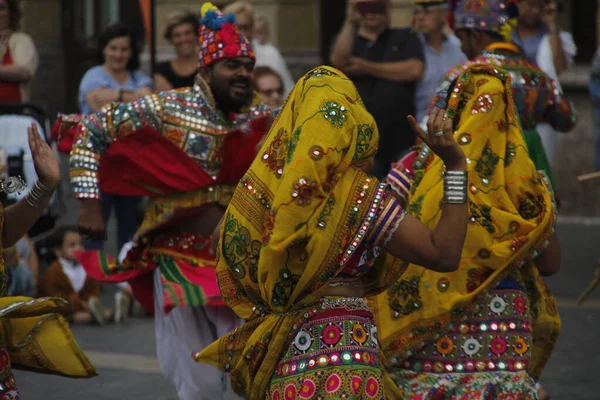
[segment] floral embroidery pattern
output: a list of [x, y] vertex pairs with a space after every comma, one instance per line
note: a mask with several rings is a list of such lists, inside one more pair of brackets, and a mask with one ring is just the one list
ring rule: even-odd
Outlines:
[[422, 195], [410, 203], [407, 208], [407, 212], [414, 216], [415, 218], [420, 219], [421, 215], [422, 207], [422, 203], [424, 199], [424, 195]]
[[389, 305], [393, 313], [393, 317], [397, 319], [401, 315], [405, 316], [410, 314], [421, 308], [423, 304], [420, 295], [419, 287], [420, 279], [419, 277], [413, 277], [408, 279], [404, 279], [397, 283], [389, 289]]
[[481, 158], [476, 162], [475, 170], [478, 174], [482, 181], [485, 185], [489, 184], [489, 179], [494, 173], [495, 168], [499, 161], [500, 157], [494, 153], [492, 149], [489, 140], [485, 146], [482, 152]]
[[472, 268], [468, 270], [467, 275], [467, 281], [466, 288], [468, 293], [472, 293], [479, 287], [491, 276], [494, 271], [488, 267], [481, 267], [477, 268]]
[[280, 306], [285, 304], [289, 299], [300, 277], [292, 274], [288, 268], [282, 268], [279, 273], [279, 280], [274, 286], [272, 294], [272, 299], [271, 301], [274, 306]]
[[285, 155], [286, 153], [285, 142], [283, 138], [286, 133], [286, 131], [281, 127], [273, 140], [270, 144], [268, 148], [262, 156], [262, 161], [267, 165], [270, 170], [275, 171], [276, 177], [279, 178], [283, 175], [283, 168], [285, 164]]
[[475, 203], [471, 202], [469, 205], [471, 217], [471, 222], [477, 222], [491, 234], [495, 232], [496, 230], [492, 223], [491, 214], [491, 208], [484, 205], [480, 206]]
[[306, 206], [311, 204], [314, 193], [318, 185], [316, 181], [312, 180], [309, 181], [305, 178], [300, 178], [297, 182], [293, 184], [293, 189], [292, 196], [295, 200], [296, 204], [300, 206]]
[[251, 240], [251, 236], [249, 230], [238, 222], [231, 214], [227, 214], [225, 225], [225, 232], [223, 238], [223, 253], [228, 264], [233, 271], [240, 279], [244, 278], [246, 274], [246, 270], [245, 266], [248, 265], [251, 279], [257, 283], [257, 274], [259, 252], [262, 245], [260, 241], [256, 240]]
[[480, 113], [486, 113], [492, 110], [493, 102], [492, 98], [489, 94], [479, 95], [478, 97], [473, 105], [471, 110], [471, 114], [474, 115]]
[[505, 167], [509, 167], [513, 160], [516, 155], [516, 146], [515, 144], [511, 142], [507, 142], [505, 157]]
[[357, 136], [357, 141], [356, 146], [355, 153], [353, 157], [353, 161], [357, 160], [362, 158], [365, 152], [369, 147], [371, 141], [373, 137], [374, 130], [373, 127], [367, 124], [362, 124], [357, 126], [358, 131]]
[[545, 208], [545, 203], [543, 197], [541, 196], [536, 197], [530, 193], [526, 193], [524, 197], [519, 198], [519, 214], [524, 218], [528, 220], [533, 219], [539, 216]]
[[346, 115], [347, 111], [346, 107], [335, 102], [326, 101], [321, 108], [321, 110], [325, 119], [330, 121], [332, 126], [337, 126], [342, 127], [347, 119]]

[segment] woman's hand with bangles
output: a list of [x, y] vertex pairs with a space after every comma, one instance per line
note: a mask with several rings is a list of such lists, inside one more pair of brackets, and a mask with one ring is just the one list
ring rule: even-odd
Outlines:
[[427, 124], [427, 132], [420, 128], [418, 123], [413, 116], [409, 116], [408, 120], [414, 133], [437, 155], [441, 158], [448, 170], [466, 170], [466, 158], [462, 150], [454, 138], [453, 131], [453, 119], [445, 119], [445, 110], [441, 109], [435, 108], [429, 117]]

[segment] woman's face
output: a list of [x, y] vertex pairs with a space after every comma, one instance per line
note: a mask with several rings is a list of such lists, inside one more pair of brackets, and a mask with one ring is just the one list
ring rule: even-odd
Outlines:
[[263, 44], [267, 43], [269, 39], [268, 28], [265, 22], [261, 20], [260, 20], [255, 23], [254, 30], [254, 38], [258, 41]]
[[282, 106], [284, 100], [283, 95], [283, 88], [280, 79], [276, 76], [269, 74], [263, 76], [256, 80], [256, 85], [257, 91], [261, 96], [263, 100], [263, 103], [267, 105], [272, 111]]
[[178, 56], [183, 57], [190, 57], [198, 54], [198, 33], [194, 29], [193, 24], [185, 23], [176, 26], [172, 29], [171, 36], [171, 42]]
[[0, 30], [4, 30], [10, 28], [10, 17], [9, 6], [6, 0], [0, 0]]
[[108, 43], [103, 50], [105, 61], [104, 65], [110, 69], [116, 71], [121, 71], [125, 70], [132, 55], [130, 37], [118, 37], [108, 42]]

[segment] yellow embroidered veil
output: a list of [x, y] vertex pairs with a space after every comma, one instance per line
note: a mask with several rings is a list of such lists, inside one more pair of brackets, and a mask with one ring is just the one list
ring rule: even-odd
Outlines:
[[[377, 149], [378, 133], [374, 120], [366, 110], [353, 83], [340, 72], [328, 67], [318, 67], [299, 81], [273, 125], [256, 159], [240, 183], [226, 212], [220, 235], [217, 272], [223, 298], [246, 322], [242, 327], [222, 338], [197, 355], [197, 361], [211, 363], [231, 372], [233, 388], [250, 399], [264, 399], [265, 391], [277, 364], [302, 323], [317, 311], [317, 303], [327, 283], [341, 271], [352, 254], [359, 247], [371, 217], [370, 210], [381, 187], [377, 181], [357, 168], [362, 165], [369, 164]], [[398, 262], [385, 269], [373, 269], [371, 275], [362, 277], [368, 292], [374, 294], [383, 289], [386, 282], [393, 282], [401, 266]]]
[[[549, 292], [532, 260], [545, 246], [554, 226], [555, 210], [552, 194], [545, 179], [538, 173], [529, 157], [517, 116], [511, 89], [510, 75], [505, 71], [487, 66], [472, 66], [459, 77], [449, 100], [447, 113], [459, 125], [454, 137], [462, 147], [468, 160], [470, 221], [458, 271], [451, 273], [437, 273], [415, 265], [408, 265], [401, 278], [385, 292], [377, 296], [372, 302], [380, 340], [388, 367], [398, 365], [433, 340], [451, 324], [459, 321], [476, 307], [480, 297], [509, 275], [521, 283], [526, 288], [534, 314], [532, 361], [529, 367], [530, 374], [538, 378], [554, 346], [560, 329], [560, 322], [554, 298]], [[432, 229], [440, 218], [443, 193], [443, 162], [423, 146], [416, 162], [415, 180], [406, 210]]]

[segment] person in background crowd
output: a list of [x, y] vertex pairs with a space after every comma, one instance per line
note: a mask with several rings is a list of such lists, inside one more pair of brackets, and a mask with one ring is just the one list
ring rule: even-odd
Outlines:
[[4, 249], [4, 261], [6, 270], [7, 282], [7, 292], [8, 296], [22, 296], [33, 297], [35, 293], [35, 286], [32, 272], [25, 263], [23, 259], [20, 257], [16, 246], [12, 246], [12, 247]]
[[294, 86], [295, 82], [280, 51], [270, 42], [268, 23], [266, 19], [262, 18], [262, 36], [261, 40], [257, 40], [254, 35], [255, 25], [255, 17], [252, 5], [247, 1], [237, 1], [223, 8], [223, 13], [232, 13], [235, 15], [242, 32], [252, 43], [256, 57], [256, 66], [267, 66], [278, 72], [284, 83], [284, 96], [287, 96]]
[[34, 287], [34, 297], [37, 290], [38, 277], [39, 273], [39, 260], [38, 255], [32, 241], [28, 234], [25, 234], [15, 245], [16, 249], [20, 260], [27, 268], [31, 273], [32, 278]]
[[[462, 50], [470, 60], [448, 71], [441, 82], [429, 108], [445, 108], [452, 82], [473, 64], [488, 64], [507, 70], [513, 77], [512, 81], [513, 95], [530, 156], [538, 170], [543, 170], [554, 186], [550, 166], [542, 143], [536, 127], [540, 122], [547, 122], [560, 132], [568, 132], [576, 126], [578, 119], [575, 111], [571, 104], [557, 88], [556, 83], [535, 65], [525, 59], [519, 47], [511, 42], [511, 33], [518, 11], [512, 0], [489, 0], [482, 6], [481, 0], [462, 0], [456, 3], [456, 14], [462, 18], [456, 21], [455, 33], [461, 41]], [[494, 99], [482, 99], [484, 104], [492, 104]], [[474, 20], [478, 25], [471, 25]]]
[[427, 118], [426, 112], [431, 98], [434, 94], [438, 84], [448, 70], [461, 63], [468, 60], [462, 51], [460, 41], [453, 35], [447, 35], [443, 32], [447, 24], [448, 10], [448, 0], [415, 0], [415, 27], [422, 44], [425, 57], [425, 73], [423, 79], [418, 83], [416, 91], [416, 118], [419, 123], [423, 123]]
[[284, 93], [283, 82], [279, 74], [269, 67], [262, 66], [256, 68], [254, 72], [254, 86], [256, 91], [260, 94], [264, 104], [268, 106], [271, 111], [275, 110], [281, 107], [284, 102]]
[[76, 258], [76, 253], [84, 250], [82, 238], [76, 227], [60, 227], [51, 237], [51, 247], [57, 260], [49, 266], [40, 282], [40, 295], [45, 296], [62, 298], [68, 301], [72, 312], [71, 319], [76, 322], [89, 322], [94, 321], [102, 325], [110, 321], [114, 315], [116, 322], [120, 322], [126, 317], [130, 303], [129, 297], [119, 290], [115, 295], [115, 313], [106, 309], [99, 298], [102, 290], [101, 283], [87, 276], [85, 269]]
[[31, 101], [30, 83], [37, 69], [39, 60], [36, 48], [30, 36], [22, 32], [17, 32], [21, 18], [21, 11], [17, 0], [0, 0], [0, 103], [19, 103]]
[[600, 49], [598, 49], [593, 59], [589, 89], [594, 108], [594, 131], [596, 140], [595, 153], [595, 169], [600, 172]]
[[424, 77], [424, 59], [422, 46], [418, 36], [407, 29], [390, 29], [390, 0], [349, 0], [344, 24], [334, 43], [330, 57], [332, 65], [341, 70], [353, 80], [369, 112], [373, 114], [380, 130], [380, 144], [372, 172], [381, 178], [387, 174], [391, 163], [395, 161], [415, 143], [415, 137], [405, 116], [415, 112], [415, 94], [417, 82]]
[[270, 42], [270, 37], [271, 33], [268, 19], [263, 14], [259, 14], [255, 16], [254, 31], [254, 40], [261, 44], [266, 44]]
[[[562, 91], [559, 81], [560, 74], [572, 66], [578, 50], [571, 33], [559, 30], [557, 20], [557, 7], [556, 0], [518, 0], [517, 4], [519, 12], [518, 24], [512, 35], [512, 40], [523, 49], [526, 59], [536, 65], [556, 82], [557, 88]], [[547, 123], [540, 123], [537, 128], [549, 159], [552, 163], [557, 148], [558, 140], [557, 132]]]
[[[92, 68], [86, 72], [80, 84], [79, 93], [79, 102], [81, 113], [86, 115], [98, 112], [105, 106], [113, 102], [127, 102], [132, 101], [141, 96], [152, 94], [153, 83], [150, 77], [140, 70], [139, 50], [137, 40], [130, 27], [118, 23], [108, 27], [100, 36], [98, 46], [99, 50], [98, 57], [100, 65]], [[111, 212], [114, 206], [118, 227], [117, 245], [119, 249], [132, 238], [138, 226], [136, 218], [137, 209], [140, 203], [140, 197], [122, 196], [102, 193], [102, 210], [105, 220], [109, 219]], [[99, 241], [86, 243], [86, 248], [93, 249], [103, 249], [103, 242]]]
[[[37, 286], [39, 271], [39, 259], [37, 253], [29, 235], [27, 233], [16, 242], [14, 249], [16, 259], [11, 259], [12, 262], [6, 261], [7, 267], [12, 266], [19, 268], [8, 271], [13, 273], [13, 276], [9, 276], [9, 294], [17, 294], [35, 297], [37, 293]], [[11, 283], [14, 285], [20, 285], [16, 282], [10, 282], [14, 276], [18, 281], [20, 276], [22, 281], [27, 281], [26, 287], [33, 286], [31, 291], [22, 291], [15, 292], [10, 290]], [[5, 208], [16, 203], [18, 201], [12, 197], [4, 200], [2, 204]], [[12, 248], [8, 255], [13, 256]]]
[[168, 18], [164, 36], [171, 44], [175, 50], [176, 56], [171, 60], [163, 62], [157, 64], [154, 75], [154, 87], [156, 91], [165, 91], [185, 87], [190, 87], [194, 85], [198, 67], [198, 42], [199, 16], [189, 12], [178, 12], [170, 15]]

